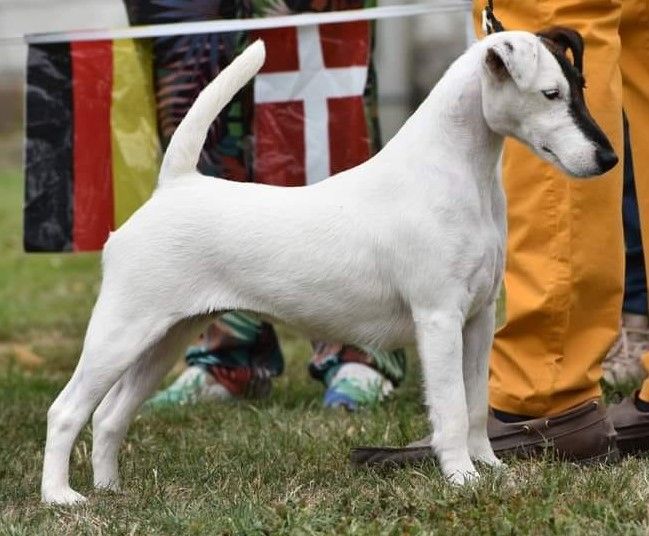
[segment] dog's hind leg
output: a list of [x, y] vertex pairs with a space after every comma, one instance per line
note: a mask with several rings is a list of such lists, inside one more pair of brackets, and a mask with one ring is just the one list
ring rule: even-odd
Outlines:
[[41, 490], [43, 501], [48, 503], [71, 504], [83, 501], [83, 497], [69, 487], [69, 461], [71, 449], [79, 432], [100, 400], [131, 365], [165, 335], [167, 330], [174, 322], [161, 311], [132, 307], [134, 301], [107, 295], [102, 292], [95, 306], [88, 328], [80, 360], [70, 380], [48, 411], [47, 436], [44, 457]]
[[463, 334], [463, 372], [469, 418], [469, 431], [468, 436], [469, 454], [472, 459], [494, 466], [502, 465], [501, 461], [495, 456], [487, 434], [488, 404], [488, 379], [489, 357], [493, 341], [493, 336], [495, 324], [495, 304], [484, 309], [468, 320], [464, 327]]
[[418, 348], [424, 377], [426, 399], [433, 429], [432, 447], [439, 461], [443, 473], [453, 483], [462, 484], [478, 476], [468, 452], [468, 415], [462, 371], [462, 318], [458, 311], [431, 311], [414, 310]]
[[119, 447], [138, 409], [146, 398], [153, 392], [187, 346], [205, 325], [206, 320], [192, 319], [178, 323], [144, 356], [129, 368], [102, 401], [93, 415], [93, 446], [92, 457], [95, 488], [118, 491], [119, 487], [118, 460]]

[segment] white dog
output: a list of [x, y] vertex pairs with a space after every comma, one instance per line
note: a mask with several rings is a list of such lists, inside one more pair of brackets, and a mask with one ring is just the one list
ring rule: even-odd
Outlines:
[[487, 361], [494, 330], [494, 304], [502, 279], [505, 242], [505, 197], [496, 171], [505, 135], [515, 137], [571, 175], [583, 177], [603, 173], [618, 161], [610, 144], [585, 109], [579, 72], [561, 52], [571, 31], [561, 30], [556, 43], [526, 32], [502, 32], [479, 41], [454, 63], [421, 106], [383, 150], [367, 162], [310, 187], [286, 188], [226, 181], [200, 175], [195, 168], [210, 123], [229, 100], [263, 66], [265, 51], [262, 41], [251, 45], [201, 93], [174, 135], [165, 156], [156, 193], [106, 243], [103, 254], [103, 284], [88, 327], [81, 357], [73, 376], [49, 410], [42, 483], [42, 501], [67, 505], [85, 499], [68, 485], [69, 457], [74, 440], [93, 410], [93, 465], [95, 487], [117, 489], [119, 485], [117, 459], [119, 446], [140, 404], [158, 385], [182, 349], [218, 312], [244, 310], [292, 324], [311, 337], [394, 348], [416, 340], [423, 365], [426, 399], [434, 432], [432, 444], [444, 475], [459, 484], [478, 476], [471, 459], [498, 466], [487, 436]]

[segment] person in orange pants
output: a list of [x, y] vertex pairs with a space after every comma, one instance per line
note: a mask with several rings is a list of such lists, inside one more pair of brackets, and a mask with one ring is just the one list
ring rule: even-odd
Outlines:
[[[514, 140], [506, 141], [503, 158], [503, 178], [508, 200], [508, 247], [505, 279], [506, 297], [506, 323], [496, 334], [490, 363], [490, 407], [489, 435], [496, 453], [517, 452], [533, 453], [551, 445], [559, 456], [577, 460], [612, 460], [618, 458], [618, 449], [624, 453], [649, 447], [649, 389], [649, 380], [644, 383], [640, 392], [607, 409], [600, 401], [601, 362], [616, 337], [621, 313], [624, 282], [624, 244], [622, 222], [622, 165], [618, 165], [600, 179], [586, 181], [572, 180]], [[618, 155], [623, 156], [623, 106], [629, 120], [642, 233], [649, 238], [649, 152], [642, 129], [649, 125], [649, 0], [601, 1], [555, 0], [495, 0], [494, 13], [506, 29], [536, 32], [552, 26], [565, 26], [579, 31], [585, 42], [584, 71], [588, 108], [613, 144]], [[358, 449], [351, 458], [357, 462], [406, 461], [430, 455], [429, 438], [402, 449]], [[480, 20], [485, 1], [474, 2], [474, 21]]]
[[[599, 402], [602, 359], [617, 335], [623, 294], [622, 165], [618, 165], [599, 181], [574, 181], [540, 160], [515, 141], [507, 141], [503, 159], [503, 177], [508, 197], [509, 238], [505, 287], [507, 291], [507, 322], [495, 337], [490, 368], [490, 403], [494, 411], [489, 435], [498, 451], [530, 443], [528, 429], [536, 430], [546, 438], [553, 436], [552, 423], [560, 423], [562, 442], [556, 448], [567, 457], [590, 458], [616, 450], [608, 419], [617, 430], [617, 444], [624, 453], [638, 447], [638, 427], [649, 440], [649, 413], [644, 413], [643, 399], [649, 402], [649, 381], [636, 397], [608, 410], [609, 417]], [[649, 123], [649, 1], [631, 0], [620, 2], [501, 0], [496, 3], [496, 13], [506, 28], [536, 31], [542, 26], [563, 25], [580, 31], [585, 41], [584, 75], [587, 81], [586, 97], [590, 110], [615, 147], [618, 155], [623, 155], [622, 106], [629, 119], [638, 202], [644, 235], [649, 237], [649, 151], [643, 149], [643, 126]]]

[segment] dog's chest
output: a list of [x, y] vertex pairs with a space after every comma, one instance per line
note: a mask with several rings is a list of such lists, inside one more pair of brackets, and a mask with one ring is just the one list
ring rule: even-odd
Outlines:
[[468, 279], [468, 289], [470, 300], [470, 311], [474, 312], [491, 303], [497, 298], [504, 271], [504, 239], [496, 228], [484, 229], [484, 237], [481, 245], [476, 252], [474, 269]]

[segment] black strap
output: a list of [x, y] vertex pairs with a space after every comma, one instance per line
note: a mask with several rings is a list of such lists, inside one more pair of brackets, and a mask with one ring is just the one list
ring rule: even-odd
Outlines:
[[493, 0], [488, 0], [484, 10], [486, 21], [487, 34], [505, 31], [505, 30], [501, 22], [495, 17], [493, 10]]

